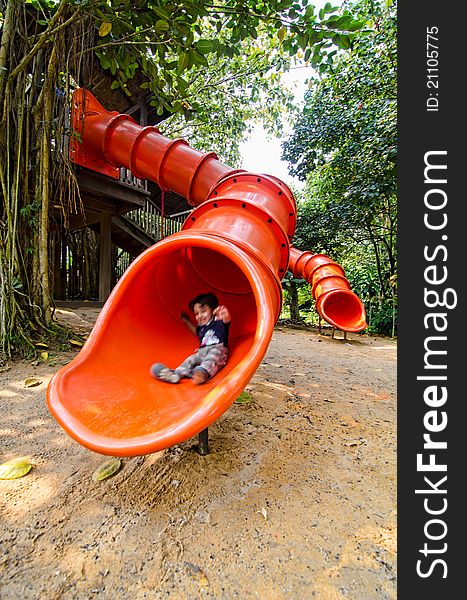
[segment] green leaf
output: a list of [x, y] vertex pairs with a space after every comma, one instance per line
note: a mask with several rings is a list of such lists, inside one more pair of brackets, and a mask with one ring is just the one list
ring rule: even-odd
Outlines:
[[282, 26], [278, 31], [277, 34], [277, 36], [281, 43], [285, 39], [287, 32], [286, 28]]
[[101, 65], [104, 69], [108, 69], [109, 68], [111, 64], [109, 59], [104, 55], [99, 55], [99, 58]]
[[190, 58], [188, 52], [181, 52], [179, 56], [178, 65], [179, 72], [181, 72], [187, 69], [190, 63]]
[[365, 26], [366, 21], [364, 20], [354, 20], [347, 26], [347, 30], [352, 31], [357, 31], [361, 29]]
[[189, 85], [187, 81], [182, 78], [181, 76], [177, 76], [176, 82], [177, 84], [178, 89], [184, 94], [188, 86]]
[[205, 66], [208, 66], [208, 62], [206, 58], [201, 54], [195, 50], [196, 51], [190, 51], [190, 57], [193, 63], [198, 64]]
[[80, 133], [75, 131], [72, 131], [70, 136], [71, 138], [76, 140], [77, 142], [81, 144], [82, 142], [82, 137]]
[[104, 21], [99, 28], [99, 35], [100, 37], [104, 37], [109, 34], [112, 29], [112, 23], [110, 22], [106, 22]]
[[346, 50], [350, 48], [351, 44], [350, 39], [348, 36], [344, 35], [334, 36], [334, 41], [339, 48]]
[[158, 19], [160, 20], [157, 20], [154, 26], [156, 33], [162, 33], [168, 31], [170, 27], [168, 22], [162, 19]]
[[249, 392], [245, 391], [244, 390], [234, 402], [235, 404], [246, 405], [254, 403], [254, 400]]
[[349, 25], [353, 22], [353, 19], [349, 16], [344, 16], [337, 19], [336, 24], [337, 27], [342, 30], [348, 29]]
[[207, 39], [201, 39], [196, 42], [195, 46], [199, 53], [204, 54], [208, 54], [215, 51], [216, 47], [216, 45], [215, 41]]
[[93, 473], [92, 478], [96, 483], [110, 477], [115, 474], [120, 470], [122, 464], [120, 459], [116, 458], [112, 458], [100, 465]]
[[28, 473], [33, 466], [27, 457], [22, 457], [20, 458], [12, 459], [0, 465], [0, 479], [6, 480], [10, 480], [22, 477]]

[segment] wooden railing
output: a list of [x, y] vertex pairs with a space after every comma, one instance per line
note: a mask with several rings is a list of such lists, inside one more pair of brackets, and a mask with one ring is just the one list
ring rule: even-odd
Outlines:
[[115, 282], [118, 282], [120, 278], [128, 267], [131, 262], [132, 262], [132, 258], [129, 253], [119, 248], [118, 248], [114, 257], [113, 271], [113, 275]]
[[137, 178], [133, 175], [129, 169], [121, 167], [120, 172], [119, 182], [124, 185], [131, 187], [143, 192], [148, 192], [147, 180], [142, 180]]
[[[98, 282], [95, 275], [98, 269], [98, 235], [88, 228], [69, 232], [60, 238], [54, 250], [52, 259], [57, 263], [53, 271], [57, 274], [54, 283], [54, 297], [58, 300], [96, 299], [98, 295]], [[156, 242], [180, 230], [187, 216], [192, 211], [187, 211], [168, 217], [163, 217], [158, 208], [147, 199], [144, 207], [136, 209], [125, 215], [129, 220], [144, 231]], [[127, 252], [114, 246], [112, 258], [112, 286], [118, 281], [134, 258]]]
[[169, 217], [162, 215], [159, 209], [147, 199], [144, 207], [133, 210], [125, 214], [125, 217], [141, 229], [156, 242], [180, 230], [187, 216], [192, 211], [186, 211]]
[[[191, 210], [178, 213], [169, 217], [163, 216], [158, 208], [148, 200], [146, 200], [144, 208], [139, 208], [126, 213], [125, 217], [151, 237], [156, 244], [156, 242], [180, 230], [187, 216]], [[113, 270], [116, 283], [118, 281], [129, 265], [133, 260], [129, 253], [119, 248]]]

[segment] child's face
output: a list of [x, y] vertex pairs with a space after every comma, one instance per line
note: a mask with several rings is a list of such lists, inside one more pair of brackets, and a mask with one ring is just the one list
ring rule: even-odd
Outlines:
[[207, 305], [203, 305], [196, 303], [193, 308], [194, 314], [197, 324], [201, 326], [209, 322], [213, 315], [213, 310]]

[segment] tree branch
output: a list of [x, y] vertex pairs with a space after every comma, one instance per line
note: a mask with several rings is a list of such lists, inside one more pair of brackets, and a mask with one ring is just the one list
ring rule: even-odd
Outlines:
[[55, 29], [55, 25], [68, 5], [68, 0], [62, 0], [56, 13], [50, 20], [46, 30], [41, 35], [39, 39], [35, 45], [25, 57], [20, 62], [14, 70], [10, 72], [8, 79], [10, 81], [16, 77], [29, 63], [48, 40], [50, 36], [72, 23], [81, 10], [81, 8], [77, 9], [70, 18], [57, 27]]

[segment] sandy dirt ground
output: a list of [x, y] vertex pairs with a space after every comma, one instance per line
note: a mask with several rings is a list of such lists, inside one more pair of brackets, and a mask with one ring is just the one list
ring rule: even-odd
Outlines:
[[[196, 450], [197, 438], [154, 455], [123, 459], [123, 468], [111, 478], [95, 483], [91, 474], [108, 458], [81, 447], [62, 430], [45, 407], [45, 391], [52, 374], [75, 355], [77, 350], [50, 353], [47, 362], [14, 361], [0, 369], [0, 464], [14, 457], [28, 456], [35, 467], [21, 479], [0, 481], [0, 596], [1, 600], [136, 599], [275, 599], [373, 600], [396, 599], [396, 345], [393, 340], [349, 334], [347, 340], [279, 326], [275, 331], [267, 354], [248, 387], [252, 402], [234, 405], [209, 429], [211, 453], [202, 457]], [[88, 307], [58, 310], [59, 321], [69, 323], [84, 336], [91, 328], [99, 310]], [[42, 383], [28, 388], [24, 380], [34, 377]]]

